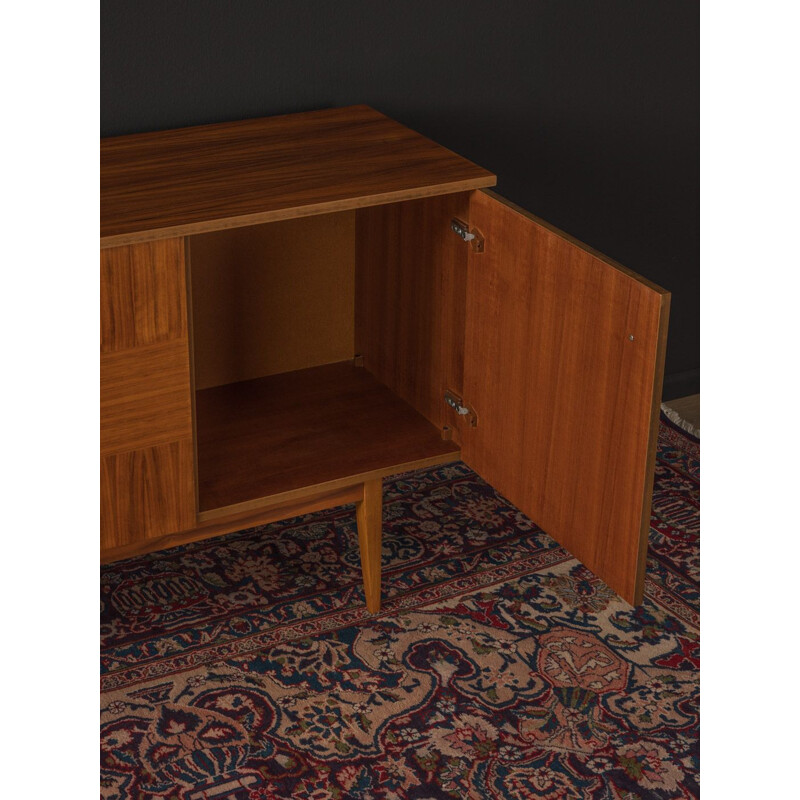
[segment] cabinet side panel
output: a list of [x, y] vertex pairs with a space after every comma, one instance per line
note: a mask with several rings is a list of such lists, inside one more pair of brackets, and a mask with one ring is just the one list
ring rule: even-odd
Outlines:
[[195, 524], [195, 507], [193, 446], [191, 438], [171, 443], [127, 452], [108, 455], [101, 458], [101, 551], [192, 528]]
[[100, 261], [101, 335], [101, 352], [106, 353], [187, 337], [186, 295], [183, 239], [167, 239], [147, 243], [101, 250]]
[[630, 603], [641, 601], [651, 500], [654, 447], [670, 295], [490, 193], [475, 192], [470, 219], [486, 236], [486, 253], [470, 257], [467, 310], [465, 400], [476, 408], [478, 428], [464, 429], [462, 447], [465, 461]]
[[445, 390], [461, 393], [463, 378], [464, 327], [467, 257], [469, 246], [451, 231], [450, 223], [453, 218], [464, 218], [469, 207], [469, 193], [456, 194], [358, 210], [356, 218], [356, 349], [364, 358], [364, 366], [380, 381], [421, 413], [438, 428], [448, 423], [443, 397]]

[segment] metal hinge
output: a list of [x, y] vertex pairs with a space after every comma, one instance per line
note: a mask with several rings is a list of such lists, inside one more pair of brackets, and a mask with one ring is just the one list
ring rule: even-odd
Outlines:
[[466, 223], [454, 217], [451, 221], [451, 229], [466, 242], [470, 243], [474, 252], [479, 253], [483, 253], [485, 249], [485, 241], [483, 235], [476, 228], [472, 228]]
[[468, 416], [472, 427], [477, 427], [477, 415], [473, 409], [463, 403], [462, 399], [456, 394], [448, 390], [444, 394], [444, 399], [447, 405], [451, 407], [460, 416]]

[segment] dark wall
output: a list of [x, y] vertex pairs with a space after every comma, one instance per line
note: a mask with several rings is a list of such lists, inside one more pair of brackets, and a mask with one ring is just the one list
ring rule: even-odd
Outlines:
[[699, 14], [696, 0], [483, 0], [337, 0], [234, 0], [104, 0], [101, 7], [101, 135], [108, 136], [365, 102], [498, 174], [498, 192], [673, 292], [666, 372], [665, 398], [699, 391]]

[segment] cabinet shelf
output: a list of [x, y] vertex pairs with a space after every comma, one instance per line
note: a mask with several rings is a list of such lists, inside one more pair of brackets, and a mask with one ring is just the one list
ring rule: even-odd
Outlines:
[[371, 473], [389, 474], [427, 464], [458, 460], [461, 451], [454, 442], [442, 440], [440, 432], [430, 422], [363, 369], [345, 361], [197, 391], [196, 404], [200, 513], [244, 503], [255, 504], [254, 498], [265, 498], [309, 487]]

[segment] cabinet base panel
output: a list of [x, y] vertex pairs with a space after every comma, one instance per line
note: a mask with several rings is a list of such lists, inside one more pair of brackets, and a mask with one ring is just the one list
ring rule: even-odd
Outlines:
[[323, 493], [317, 493], [305, 498], [272, 503], [259, 509], [229, 514], [224, 518], [205, 521], [200, 520], [196, 527], [168, 535], [141, 540], [127, 545], [110, 548], [101, 548], [100, 563], [108, 563], [116, 561], [212, 538], [237, 531], [335, 507], [360, 502], [363, 496], [363, 487], [357, 484], [340, 489]]
[[441, 431], [362, 368], [343, 362], [197, 391], [196, 405], [200, 520], [209, 518], [207, 513], [235, 506], [241, 510], [263, 498], [367, 474], [391, 474], [395, 465], [417, 464], [458, 459], [459, 447], [453, 441], [443, 441]]

